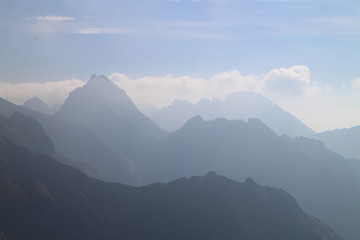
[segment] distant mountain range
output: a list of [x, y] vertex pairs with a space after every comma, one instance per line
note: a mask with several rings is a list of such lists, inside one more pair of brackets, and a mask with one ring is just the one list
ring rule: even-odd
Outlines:
[[185, 100], [181, 101], [177, 100], [173, 102], [170, 106], [162, 108], [151, 115], [151, 117], [155, 122], [168, 131], [173, 131], [182, 127], [187, 120], [197, 115], [199, 115], [206, 120], [213, 120], [217, 118], [225, 118], [229, 120], [236, 120], [240, 119], [245, 120], [249, 118], [258, 118], [275, 132], [279, 135], [285, 134], [292, 137], [299, 136], [309, 136], [315, 133], [315, 132], [289, 113], [283, 110], [268, 99], [259, 94], [251, 92], [239, 92], [230, 95], [223, 101], [215, 98], [211, 100], [205, 99], [201, 100], [195, 105]]
[[[283, 191], [268, 187], [262, 187], [249, 178], [243, 183], [236, 182], [211, 172], [203, 177], [184, 178], [165, 184], [155, 184], [144, 187], [131, 187], [126, 185], [105, 183], [88, 177], [72, 167], [62, 164], [46, 155], [33, 152], [16, 144], [10, 138], [0, 137], [0, 239], [9, 240], [49, 240], [107, 239], [167, 240], [229, 239], [260, 240], [342, 240], [335, 232], [315, 218], [307, 215], [290, 195]], [[5, 130], [11, 131], [12, 127]]]
[[355, 127], [342, 129], [338, 129], [330, 131], [323, 132], [312, 136], [313, 138], [318, 139], [324, 142], [327, 147], [335, 152], [336, 152], [347, 158], [352, 158], [360, 160], [360, 125]]

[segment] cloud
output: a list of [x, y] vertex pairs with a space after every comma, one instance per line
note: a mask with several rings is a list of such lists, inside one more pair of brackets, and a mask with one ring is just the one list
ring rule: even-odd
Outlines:
[[252, 75], [243, 76], [238, 70], [233, 70], [231, 71], [217, 74], [210, 78], [207, 85], [207, 90], [208, 94], [212, 97], [225, 98], [229, 94], [238, 91], [256, 91], [258, 85], [260, 81], [260, 76]]
[[4, 98], [16, 104], [21, 104], [27, 100], [35, 96], [41, 99], [51, 106], [57, 103], [62, 103], [68, 96], [69, 92], [80, 86], [84, 85], [84, 82], [78, 79], [71, 79], [67, 80], [54, 82], [36, 83], [25, 83], [13, 84], [4, 82], [0, 82], [0, 97]]
[[358, 78], [356, 79], [351, 82], [350, 81], [350, 86], [354, 89], [360, 90], [360, 78]]
[[50, 35], [55, 33], [68, 32], [72, 32], [74, 27], [77, 23], [75, 18], [74, 17], [62, 16], [35, 16], [26, 18], [29, 22], [25, 25], [27, 31], [38, 36], [45, 35], [43, 36]]
[[[287, 68], [278, 68], [265, 73], [244, 75], [238, 70], [234, 70], [217, 74], [209, 78], [204, 78], [189, 76], [175, 76], [170, 74], [163, 76], [147, 76], [139, 78], [133, 78], [121, 73], [113, 73], [109, 77], [116, 85], [125, 90], [130, 97], [141, 110], [152, 104], [158, 107], [167, 106], [177, 99], [187, 100], [194, 103], [204, 98], [218, 98], [223, 99], [231, 93], [239, 91], [254, 91], [267, 97], [284, 109], [290, 112], [314, 129], [320, 131], [342, 127], [348, 127], [360, 124], [360, 104], [358, 100], [360, 96], [360, 78], [354, 80], [345, 85], [342, 89], [335, 89], [328, 86], [317, 86], [311, 79], [311, 73], [307, 66], [298, 65]], [[86, 83], [78, 79], [69, 79], [64, 81], [40, 83], [27, 83], [13, 84], [0, 82], [0, 96], [13, 102], [19, 104], [34, 96], [38, 97], [50, 105], [63, 102], [70, 92], [76, 88], [82, 86]]]
[[74, 31], [74, 33], [83, 34], [109, 34], [124, 33], [128, 33], [129, 31], [128, 29], [118, 28], [85, 28], [83, 29], [79, 29]]
[[[109, 77], [116, 85], [125, 90], [132, 99], [139, 105], [149, 103], [162, 107], [170, 104], [177, 99], [185, 99], [194, 103], [204, 98], [218, 98], [223, 99], [228, 95], [234, 92], [241, 91], [254, 91], [270, 97], [279, 96], [279, 94], [281, 99], [311, 93], [311, 89], [318, 88], [310, 82], [311, 75], [307, 66], [291, 66], [293, 67], [274, 69], [266, 74], [255, 74], [243, 75], [239, 70], [234, 70], [217, 74], [209, 78], [203, 78], [188, 76], [175, 76], [170, 74], [163, 76], [149, 76], [133, 79], [121, 73], [113, 73]], [[19, 104], [32, 97], [36, 96], [42, 99], [50, 105], [63, 102], [69, 92], [78, 87], [82, 86], [84, 82], [78, 79], [69, 79], [64, 81], [40, 83], [25, 83], [13, 84], [0, 82], [0, 96]], [[318, 92], [312, 91], [313, 95]]]
[[186, 99], [192, 102], [196, 102], [205, 96], [205, 90], [207, 83], [205, 79], [186, 76], [182, 76], [176, 77], [172, 75], [166, 75], [161, 77], [149, 76], [136, 79], [132, 79], [121, 73], [114, 73], [108, 77], [120, 87], [123, 88], [134, 101], [138, 104], [142, 104], [145, 102], [149, 102], [158, 106], [163, 106], [171, 104], [172, 101], [176, 99]]
[[244, 76], [237, 70], [217, 74], [208, 79], [188, 76], [179, 76], [177, 77], [169, 74], [161, 77], [149, 76], [136, 79], [132, 79], [125, 75], [120, 73], [114, 73], [108, 77], [121, 88], [123, 88], [138, 106], [149, 102], [159, 107], [170, 105], [175, 99], [185, 99], [191, 102], [195, 103], [203, 98], [217, 98], [224, 99], [229, 94], [238, 91], [254, 91], [259, 83], [259, 77], [255, 75], [250, 75]]
[[44, 22], [57, 22], [68, 21], [72, 21], [76, 19], [72, 17], [62, 16], [34, 16], [32, 17], [27, 18], [27, 20], [46, 21]]
[[158, 107], [162, 107], [170, 104], [174, 99], [185, 99], [194, 103], [203, 98], [218, 98], [223, 99], [228, 95], [234, 92], [241, 91], [253, 91], [274, 98], [287, 98], [309, 94], [316, 94], [323, 89], [311, 83], [311, 75], [308, 66], [299, 65], [286, 68], [273, 69], [268, 74], [256, 74], [243, 75], [239, 70], [234, 70], [217, 74], [207, 79], [188, 76], [178, 76], [168, 75], [160, 77], [149, 76], [136, 79], [132, 79], [125, 75], [120, 73], [114, 73], [108, 77], [120, 87], [125, 89], [132, 99], [139, 104], [145, 99]]
[[260, 88], [264, 91], [273, 93], [278, 94], [282, 94], [295, 96], [300, 95], [306, 91], [309, 86], [310, 88], [310, 82], [311, 76], [308, 66], [298, 65], [297, 66], [293, 66], [289, 68], [284, 68], [274, 69], [269, 72], [261, 82]]

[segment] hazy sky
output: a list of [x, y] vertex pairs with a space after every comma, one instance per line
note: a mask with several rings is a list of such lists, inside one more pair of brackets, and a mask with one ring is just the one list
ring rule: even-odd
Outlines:
[[70, 90], [81, 85], [93, 73], [104, 73], [127, 91], [139, 105], [147, 102], [160, 106], [168, 105], [174, 98], [187, 99], [194, 102], [203, 97], [223, 97], [234, 91], [256, 91], [268, 97], [316, 130], [320, 131], [328, 129], [348, 127], [360, 124], [360, 1], [354, 0], [123, 0], [0, 0], [0, 96], [20, 104], [31, 95], [38, 95], [50, 104], [62, 101]]

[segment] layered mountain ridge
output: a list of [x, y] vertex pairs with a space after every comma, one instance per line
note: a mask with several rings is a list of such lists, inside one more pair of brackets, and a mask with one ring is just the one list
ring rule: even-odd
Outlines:
[[128, 156], [136, 150], [145, 147], [157, 139], [167, 136], [167, 132], [159, 127], [151, 120], [139, 111], [131, 100], [126, 94], [125, 91], [119, 88], [104, 75], [93, 75], [86, 85], [71, 92], [69, 96], [58, 112], [53, 115], [57, 118], [70, 124], [80, 126], [94, 132], [118, 154]]
[[309, 136], [316, 133], [291, 114], [283, 110], [268, 99], [259, 94], [251, 92], [238, 92], [230, 95], [223, 101], [215, 98], [211, 100], [207, 99], [203, 99], [196, 104], [192, 104], [185, 100], [180, 101], [178, 100], [174, 101], [171, 105], [163, 108], [152, 114], [151, 118], [157, 123], [165, 129], [169, 131], [173, 131], [182, 127], [187, 120], [197, 115], [199, 115], [206, 120], [213, 120], [217, 118], [225, 118], [229, 120], [246, 120], [249, 118], [258, 118], [279, 135], [285, 134], [292, 137], [299, 136]]
[[[247, 176], [256, 179], [259, 183], [284, 189], [294, 196], [305, 210], [324, 221], [348, 239], [356, 239], [360, 234], [355, 223], [360, 221], [360, 209], [357, 204], [360, 200], [360, 165], [358, 161], [346, 159], [326, 148], [322, 142], [301, 137], [293, 139], [285, 135], [279, 137], [272, 130], [257, 119], [250, 119], [246, 122], [241, 120], [216, 119], [212, 121], [206, 121], [197, 116], [187, 122], [183, 128], [173, 132], [166, 138], [162, 140], [157, 151], [144, 152], [140, 160], [132, 159], [144, 163], [143, 174], [147, 182], [167, 181], [171, 179], [183, 176], [201, 175], [210, 170], [214, 170], [219, 173], [239, 181], [244, 181]], [[152, 164], [147, 164], [150, 160]]]
[[0, 230], [2, 238], [11, 240], [30, 239], [40, 240], [45, 239], [77, 239], [142, 239], [146, 240], [179, 239], [200, 239], [289, 240], [342, 240], [342, 238], [321, 222], [302, 211], [294, 199], [283, 191], [259, 185], [249, 179], [244, 183], [236, 182], [211, 172], [203, 177], [182, 178], [166, 184], [155, 184], [144, 187], [131, 187], [120, 184], [112, 184], [93, 180], [72, 167], [64, 165], [45, 155], [32, 152], [5, 139], [0, 139], [0, 216]]
[[[149, 119], [140, 114], [126, 94], [105, 77], [95, 75], [84, 87], [73, 91], [64, 108], [64, 116], [71, 116], [68, 120], [57, 115], [58, 119], [32, 112], [10, 104], [3, 104], [0, 100], [0, 111], [9, 114], [17, 110], [33, 117], [43, 125], [46, 134], [53, 140], [56, 151], [60, 151], [75, 159], [85, 160], [92, 167], [104, 175], [98, 179], [135, 184], [145, 184], [157, 182], [166, 182], [185, 176], [202, 175], [211, 170], [239, 181], [244, 181], [248, 177], [253, 178], [262, 185], [268, 185], [284, 189], [295, 197], [306, 211], [324, 221], [347, 239], [356, 240], [360, 234], [357, 224], [360, 220], [360, 209], [357, 204], [360, 200], [360, 169], [359, 162], [346, 159], [326, 148], [322, 142], [301, 137], [292, 138], [285, 135], [279, 136], [259, 119], [250, 118], [246, 121], [221, 118], [208, 121], [199, 116], [189, 120], [183, 127], [167, 136], [152, 135], [147, 126], [155, 126]], [[129, 180], [129, 176], [134, 176], [139, 181]], [[160, 129], [156, 126], [152, 130]]]
[[360, 160], [360, 150], [359, 146], [360, 140], [360, 126], [354, 126], [356, 127], [342, 129], [338, 129], [330, 131], [327, 131], [313, 135], [310, 137], [323, 141], [328, 148], [338, 153], [347, 158], [352, 158]]
[[16, 112], [22, 113], [23, 115], [31, 117], [41, 124], [46, 135], [49, 136], [54, 145], [56, 153], [60, 155], [56, 157], [61, 161], [79, 169], [91, 176], [107, 181], [114, 182], [121, 182], [131, 184], [139, 184], [139, 179], [133, 170], [131, 164], [121, 155], [116, 153], [108, 146], [94, 133], [86, 129], [77, 126], [73, 126], [46, 114], [35, 112], [21, 106], [16, 105], [0, 98], [0, 114], [6, 118], [8, 118]]
[[111, 117], [111, 115], [117, 115], [119, 121], [126, 121], [129, 127], [138, 128], [147, 135], [158, 138], [166, 136], [166, 132], [159, 127], [137, 109], [135, 105], [127, 95], [125, 91], [118, 87], [105, 76], [103, 75], [97, 75], [93, 74], [86, 85], [71, 92], [63, 105], [55, 115], [58, 118], [77, 125], [93, 128], [97, 124], [101, 124], [99, 117], [104, 114], [107, 117]]

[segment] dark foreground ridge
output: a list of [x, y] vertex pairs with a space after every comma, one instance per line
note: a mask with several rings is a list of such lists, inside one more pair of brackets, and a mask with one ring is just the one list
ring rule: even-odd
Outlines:
[[213, 239], [300, 240], [338, 240], [343, 239], [316, 219], [303, 212], [294, 199], [284, 191], [258, 185], [250, 178], [242, 184], [211, 172], [202, 177], [183, 178], [164, 184], [154, 184], [143, 187], [132, 187], [120, 184], [105, 183], [88, 177], [76, 169], [60, 163], [48, 156], [32, 152], [14, 143], [7, 138], [1, 138], [0, 146], [0, 239], [16, 240], [29, 239], [39, 240], [44, 239], [77, 239], [122, 239], [185, 240]]

